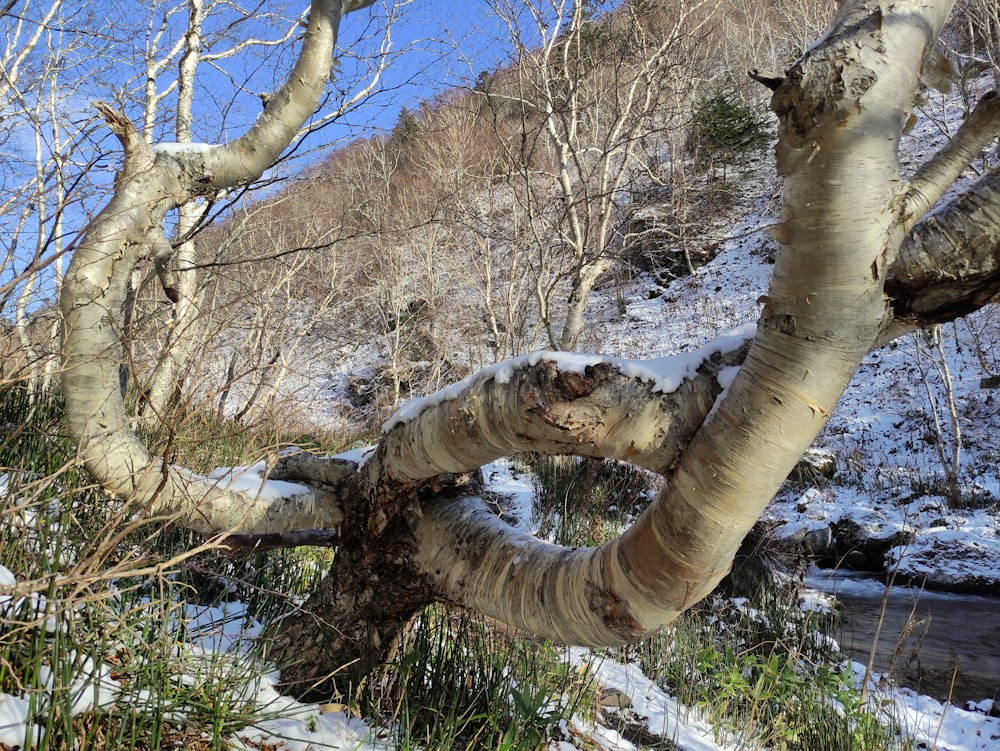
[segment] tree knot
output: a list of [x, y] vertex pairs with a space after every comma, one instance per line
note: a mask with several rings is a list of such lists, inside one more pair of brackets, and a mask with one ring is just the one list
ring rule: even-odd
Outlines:
[[597, 363], [597, 364], [585, 366], [583, 373], [566, 370], [557, 370], [554, 380], [555, 384], [560, 388], [567, 399], [575, 399], [588, 396], [594, 392], [599, 382], [610, 370], [611, 366], [607, 363]]

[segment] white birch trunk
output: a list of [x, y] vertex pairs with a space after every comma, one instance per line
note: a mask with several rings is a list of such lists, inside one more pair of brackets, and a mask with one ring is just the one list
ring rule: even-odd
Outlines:
[[[171, 308], [167, 339], [163, 355], [156, 368], [146, 396], [148, 409], [153, 421], [163, 420], [170, 413], [182, 391], [186, 372], [197, 346], [198, 316], [196, 258], [194, 241], [186, 238], [195, 228], [204, 210], [194, 201], [189, 200], [178, 205], [173, 256], [176, 268], [172, 270], [168, 269], [169, 257], [159, 264], [160, 279], [171, 301]], [[175, 116], [175, 139], [177, 143], [190, 143], [192, 139], [192, 115], [195, 78], [201, 57], [202, 29], [205, 14], [202, 0], [188, 0], [188, 24], [184, 40], [184, 53], [180, 59], [177, 83], [177, 104]]]
[[[131, 432], [118, 389], [119, 333], [129, 274], [139, 259], [157, 255], [165, 214], [189, 198], [254, 179], [277, 157], [315, 107], [328, 75], [341, 3], [315, 0], [301, 58], [287, 83], [247, 134], [225, 146], [169, 154], [152, 152], [128, 122], [104, 109], [125, 147], [126, 161], [113, 200], [87, 230], [76, 251], [62, 293], [67, 421], [87, 467], [108, 489], [206, 534], [336, 529], [342, 542], [331, 573], [303, 609], [275, 627], [274, 653], [289, 687], [308, 688], [353, 659], [362, 672], [380, 658], [408, 616], [430, 600], [454, 602], [549, 638], [577, 644], [611, 645], [640, 639], [662, 628], [710, 591], [727, 571], [740, 541], [828, 418], [865, 353], [923, 317], [996, 299], [1000, 214], [996, 179], [986, 178], [932, 220], [920, 221], [956, 177], [970, 145], [997, 135], [995, 94], [950, 145], [908, 184], [899, 178], [896, 148], [918, 88], [920, 64], [952, 7], [948, 0], [845, 0], [828, 35], [792, 69], [772, 100], [780, 122], [777, 165], [784, 178], [784, 207], [775, 235], [780, 250], [757, 330], [738, 376], [719, 404], [718, 368], [742, 353], [711, 356], [673, 392], [659, 391], [631, 365], [596, 359], [586, 367], [565, 368], [543, 356], [479, 374], [413, 414], [400, 413], [364, 467], [297, 456], [282, 460], [275, 474], [308, 483], [313, 490], [291, 499], [265, 499], [225, 492], [153, 457]], [[437, 496], [460, 476], [499, 456], [525, 450], [621, 459], [664, 474], [665, 488], [638, 521], [618, 539], [596, 549], [564, 549], [515, 533], [474, 501]], [[894, 316], [919, 304], [912, 320]], [[892, 273], [891, 300], [884, 289]]]
[[117, 182], [114, 198], [87, 228], [73, 256], [59, 302], [63, 318], [64, 389], [68, 429], [78, 443], [82, 463], [108, 489], [154, 514], [174, 514], [178, 522], [208, 534], [233, 529], [275, 525], [284, 529], [300, 528], [308, 518], [312, 527], [337, 527], [342, 513], [332, 500], [325, 507], [318, 493], [306, 493], [277, 506], [263, 498], [235, 494], [153, 457], [133, 433], [119, 393], [120, 333], [125, 323], [121, 308], [127, 296], [130, 272], [141, 259], [169, 255], [169, 246], [162, 232], [165, 214], [195, 196], [211, 195], [253, 180], [277, 159], [319, 102], [332, 62], [337, 29], [342, 13], [369, 4], [363, 1], [315, 0], [298, 62], [285, 83], [247, 134], [223, 146], [155, 152], [128, 121], [106, 106], [101, 110], [125, 148], [125, 164]]
[[738, 378], [714, 415], [692, 439], [659, 497], [623, 537], [595, 551], [569, 551], [500, 535], [496, 524], [475, 512], [426, 511], [417, 533], [422, 572], [435, 578], [445, 597], [533, 632], [574, 643], [603, 644], [634, 640], [655, 632], [709, 592], [726, 572], [741, 540], [825, 422], [864, 355], [881, 339], [891, 320], [882, 286], [907, 230], [899, 208], [913, 193], [900, 183], [896, 147], [917, 89], [920, 60], [947, 16], [951, 3], [895, 3], [890, 9], [873, 2], [845, 3], [826, 41], [800, 61], [773, 99], [780, 121], [778, 166], [785, 179], [783, 216], [775, 232], [780, 251], [756, 337]]

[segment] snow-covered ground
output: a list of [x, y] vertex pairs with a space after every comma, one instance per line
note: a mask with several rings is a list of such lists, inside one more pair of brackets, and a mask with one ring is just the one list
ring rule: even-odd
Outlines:
[[[869, 355], [815, 447], [836, 457], [833, 475], [808, 484], [788, 484], [767, 513], [777, 535], [787, 537], [848, 523], [872, 540], [904, 533], [907, 541], [888, 549], [885, 564], [902, 576], [934, 586], [1000, 587], [1000, 450], [995, 439], [1000, 425], [995, 392], [980, 386], [982, 378], [1000, 372], [994, 343], [1000, 338], [1000, 316], [988, 310], [942, 329], [940, 343], [921, 334], [905, 337]], [[630, 286], [623, 315], [610, 294], [594, 301], [589, 339], [610, 356], [647, 359], [695, 350], [725, 331], [754, 321], [769, 278], [767, 226], [775, 221], [777, 207], [763, 169], [745, 180], [741, 210], [704, 228], [705, 240], [721, 240], [720, 253], [694, 277], [678, 280], [665, 289], [648, 275], [639, 275]], [[305, 705], [278, 695], [272, 675], [264, 673], [247, 688], [263, 719], [233, 736], [234, 745], [257, 749], [269, 742], [289, 751], [387, 748], [378, 732], [337, 705]], [[989, 716], [992, 696], [967, 708], [944, 704], [870, 675], [872, 701], [882, 703], [917, 744], [942, 751], [989, 751], [1000, 748], [1000, 718]], [[683, 706], [634, 666], [603, 659], [593, 666], [600, 687], [626, 695], [633, 715], [643, 718], [650, 732], [672, 739], [680, 750], [736, 749], [695, 709]], [[238, 602], [221, 607], [189, 608], [185, 651], [192, 667], [227, 655], [239, 657], [259, 631], [259, 624], [247, 625]], [[78, 711], [117, 700], [124, 692], [108, 665], [80, 664]], [[30, 727], [29, 703], [22, 695], [0, 694], [0, 743], [13, 748], [45, 731]], [[914, 163], [934, 152], [961, 111], [943, 105], [939, 117], [922, 119], [903, 147]], [[310, 364], [320, 385], [297, 384], [319, 414], [335, 414], [325, 383], [341, 381], [359, 362], [341, 363], [342, 370], [320, 361]], [[519, 519], [530, 519], [530, 483], [500, 462], [486, 471], [495, 491], [515, 500]], [[637, 747], [615, 731], [577, 717], [578, 729], [601, 749], [626, 751]], [[943, 479], [957, 444], [956, 424], [962, 436], [956, 482], [963, 503], [949, 504]], [[15, 585], [13, 574], [0, 566], [0, 585]], [[17, 603], [0, 595], [0, 614]], [[575, 748], [566, 740], [549, 746], [557, 751]], [[582, 663], [587, 655], [572, 649], [569, 658]], [[864, 680], [862, 666], [850, 666]]]
[[[868, 355], [814, 448], [835, 458], [835, 473], [809, 486], [790, 483], [767, 512], [779, 536], [791, 536], [850, 520], [866, 537], [881, 538], [904, 532], [912, 539], [893, 549], [887, 564], [898, 568], [899, 574], [930, 586], [994, 588], [1000, 594], [1000, 454], [995, 437], [1000, 420], [993, 390], [979, 388], [982, 379], [994, 372], [982, 358], [993, 358], [992, 346], [980, 347], [986, 337], [1000, 337], [1000, 320], [995, 311], [986, 311], [942, 329], [940, 350], [922, 334], [910, 335]], [[756, 298], [766, 290], [768, 266], [762, 262], [767, 240], [760, 232], [725, 243], [719, 255], [693, 278], [674, 283], [662, 297], [646, 300], [641, 281], [622, 321], [605, 321], [601, 337], [618, 345], [616, 354], [663, 353], [692, 347], [756, 316]], [[944, 469], [937, 449], [939, 441], [950, 469], [955, 438], [942, 373], [946, 366], [962, 441], [957, 479], [963, 503], [954, 509], [945, 496]]]
[[[271, 743], [289, 751], [329, 749], [388, 749], [377, 728], [371, 728], [338, 705], [303, 704], [282, 696], [275, 690], [276, 675], [262, 673], [244, 688], [245, 698], [255, 703], [261, 720], [236, 733], [231, 740], [235, 748], [255, 749]], [[638, 666], [603, 658], [595, 661], [587, 650], [573, 649], [566, 656], [576, 664], [588, 663], [600, 690], [624, 696], [629, 717], [641, 721], [651, 734], [672, 739], [679, 749], [727, 751], [741, 747], [735, 742], [726, 743], [726, 734], [713, 727], [698, 709], [682, 706], [674, 697], [643, 675]], [[912, 739], [943, 751], [976, 751], [994, 748], [1000, 737], [1000, 719], [987, 716], [988, 702], [971, 711], [943, 704], [872, 678], [872, 701], [882, 703]], [[249, 660], [246, 650], [260, 631], [260, 624], [247, 620], [244, 606], [237, 602], [211, 607], [188, 606], [185, 611], [186, 641], [177, 647], [190, 669], [192, 682], [199, 679], [199, 671], [224, 659]], [[132, 695], [113, 676], [113, 667], [83, 660], [75, 686], [74, 713], [126, 700], [135, 708], [152, 697]], [[512, 471], [508, 464], [500, 461], [485, 472], [493, 491], [507, 498], [509, 515], [530, 526], [533, 488], [530, 478]], [[42, 727], [31, 727], [28, 701], [22, 696], [0, 693], [0, 743], [16, 748], [26, 737], [40, 739], [44, 734]], [[624, 751], [639, 748], [615, 730], [576, 716], [572, 728], [581, 737], [590, 737], [599, 749]], [[567, 741], [556, 741], [549, 747], [555, 751], [570, 751], [576, 747]], [[12, 573], [0, 566], [0, 584], [15, 585]], [[16, 605], [9, 596], [0, 599], [0, 610]], [[860, 680], [864, 667], [852, 665]]]
[[[390, 748], [382, 728], [369, 726], [339, 704], [305, 704], [280, 695], [275, 686], [278, 677], [249, 665], [248, 649], [262, 627], [247, 617], [243, 603], [232, 602], [210, 607], [185, 607], [185, 641], [177, 646], [178, 657], [188, 666], [190, 682], [201, 680], [201, 674], [223, 660], [246, 661], [246, 673], [256, 676], [243, 687], [243, 698], [257, 706], [258, 720], [230, 737], [234, 748], [256, 749], [271, 748], [275, 751], [320, 751], [324, 749], [351, 749], [355, 751], [384, 751]], [[682, 705], [675, 697], [644, 675], [637, 664], [624, 664], [609, 658], [596, 658], [586, 649], [570, 649], [565, 658], [576, 665], [587, 664], [602, 695], [622, 696], [609, 704], [612, 720], [624, 712], [633, 724], [638, 722], [653, 736], [671, 739], [681, 751], [735, 751], [745, 746], [713, 726], [700, 709]], [[942, 703], [871, 675], [869, 681], [871, 707], [898, 724], [904, 735], [923, 747], [940, 751], [991, 751], [1000, 745], [1000, 718], [988, 716], [992, 705], [988, 699], [966, 708]], [[75, 685], [74, 713], [124, 700], [137, 709], [150, 696], [137, 696], [113, 678], [113, 667], [83, 660]], [[505, 497], [509, 515], [530, 528], [533, 488], [531, 478], [513, 469], [503, 460], [487, 468], [486, 475], [492, 491]], [[0, 743], [16, 749], [27, 738], [41, 739], [45, 729], [31, 724], [28, 701], [22, 696], [0, 693]], [[590, 739], [594, 748], [606, 751], [632, 751], [640, 748], [612, 726], [574, 715], [570, 735]], [[550, 751], [575, 751], [579, 747], [564, 739], [550, 743]], [[865, 666], [847, 662], [845, 669], [853, 672], [858, 683], [864, 680]], [[0, 584], [13, 585], [16, 580], [8, 570], [0, 566]], [[13, 605], [8, 596], [0, 599], [0, 611]]]

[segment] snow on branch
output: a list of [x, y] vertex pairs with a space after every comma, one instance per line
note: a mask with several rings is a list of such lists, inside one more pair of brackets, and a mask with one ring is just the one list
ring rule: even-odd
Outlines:
[[745, 324], [690, 352], [643, 360], [632, 360], [597, 354], [550, 351], [539, 351], [497, 363], [474, 373], [464, 379], [428, 396], [411, 399], [402, 405], [383, 425], [383, 432], [387, 433], [400, 424], [412, 421], [426, 410], [451, 400], [457, 399], [477, 382], [492, 379], [498, 384], [507, 384], [512, 380], [516, 371], [534, 367], [544, 361], [553, 362], [560, 373], [585, 375], [587, 369], [602, 364], [609, 365], [622, 375], [651, 385], [651, 393], [674, 393], [686, 379], [693, 378], [702, 364], [716, 354], [729, 354], [739, 349], [755, 335], [756, 324]]
[[386, 433], [375, 457], [366, 465], [371, 472], [380, 469], [401, 483], [425, 480], [436, 475], [471, 471], [499, 457], [527, 450], [551, 454], [566, 454], [619, 459], [660, 473], [669, 469], [707, 415], [724, 386], [718, 379], [719, 371], [740, 361], [740, 351], [754, 335], [754, 324], [740, 328], [691, 353], [639, 362], [601, 356], [547, 352], [537, 353], [492, 366], [436, 394], [407, 403], [386, 425]]

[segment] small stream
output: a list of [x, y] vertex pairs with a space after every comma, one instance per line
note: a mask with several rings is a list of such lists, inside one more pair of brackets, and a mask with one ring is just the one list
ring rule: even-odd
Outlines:
[[[902, 586], [891, 587], [878, 639], [873, 668], [878, 673], [889, 674], [901, 684], [942, 701], [948, 700], [961, 705], [967, 700], [1000, 699], [1000, 597], [943, 593]], [[806, 586], [835, 595], [842, 604], [841, 634], [834, 634], [845, 653], [863, 664], [867, 663], [882, 610], [885, 587], [874, 575], [847, 571], [815, 570], [806, 577]]]

